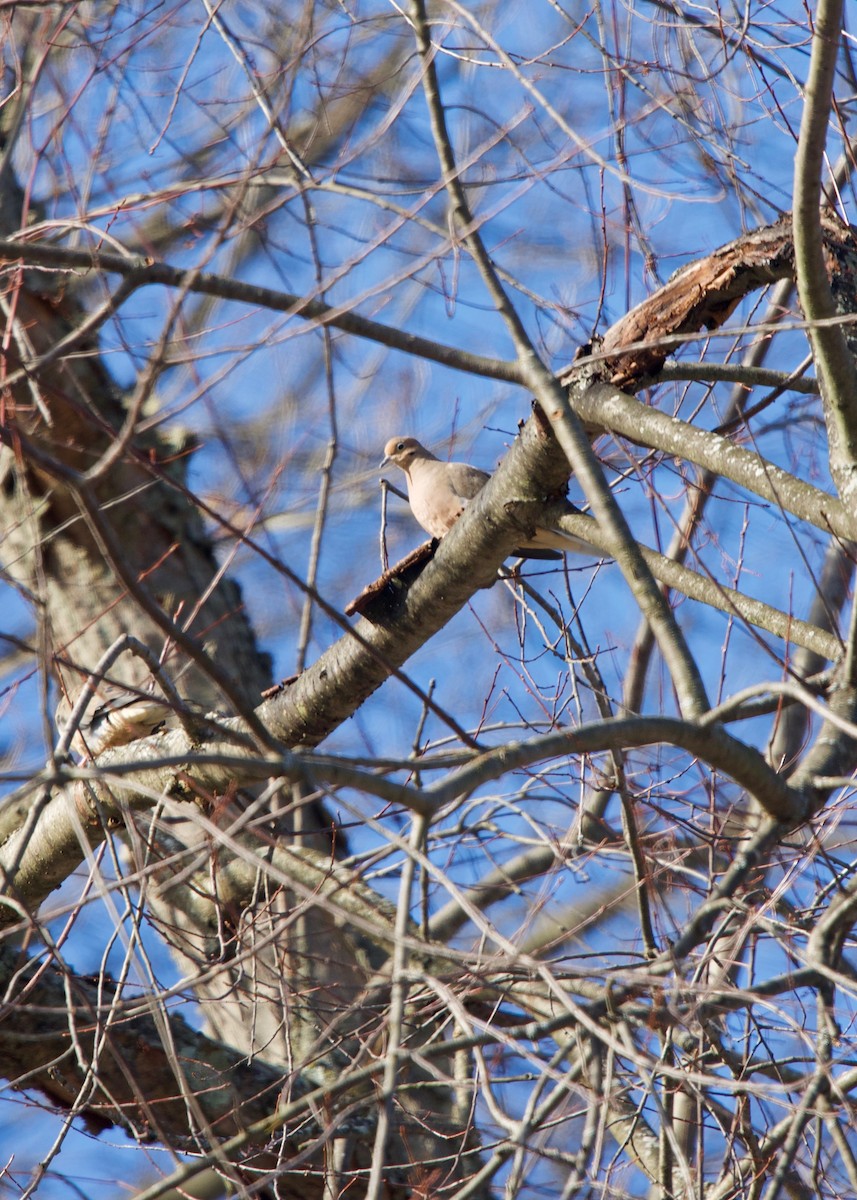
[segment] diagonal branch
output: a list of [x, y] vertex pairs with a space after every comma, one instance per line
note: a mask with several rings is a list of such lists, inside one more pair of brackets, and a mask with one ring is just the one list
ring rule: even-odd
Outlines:
[[[540, 360], [519, 317], [506, 294], [484, 245], [470, 209], [454, 158], [439, 89], [424, 0], [413, 0], [410, 9], [423, 71], [423, 82], [434, 139], [452, 206], [453, 227], [466, 244], [480, 272], [483, 282], [515, 345], [523, 381], [536, 398], [609, 540], [609, 551], [616, 560], [646, 619], [650, 622], [676, 688], [680, 710], [688, 716], [698, 714], [708, 706], [702, 678], [670, 606], [659, 589], [606, 482], [583, 427], [559, 382]], [[584, 381], [575, 381], [572, 391], [587, 387]]]

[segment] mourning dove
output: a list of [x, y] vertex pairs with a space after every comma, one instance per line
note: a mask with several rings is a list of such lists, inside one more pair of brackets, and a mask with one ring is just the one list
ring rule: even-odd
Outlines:
[[[422, 528], [433, 537], [442, 538], [462, 514], [467, 503], [478, 494], [490, 477], [488, 473], [466, 463], [441, 461], [414, 438], [405, 436], [391, 438], [386, 445], [380, 468], [393, 464], [405, 473], [411, 511]], [[601, 557], [601, 553], [582, 539], [545, 527], [537, 527], [530, 538], [513, 552], [515, 556], [544, 559], [559, 559], [562, 551]]]
[[[121, 746], [156, 733], [175, 715], [167, 701], [147, 688], [133, 689], [103, 681], [98, 685], [85, 709], [71, 742], [71, 747], [85, 758], [93, 758], [109, 747]], [[71, 715], [71, 705], [63, 699], [56, 712], [56, 724], [61, 733], [65, 731]], [[154, 688], [154, 679], [149, 685]]]

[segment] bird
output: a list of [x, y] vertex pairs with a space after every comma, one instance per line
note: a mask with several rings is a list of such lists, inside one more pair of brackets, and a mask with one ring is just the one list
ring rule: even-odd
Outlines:
[[[99, 683], [86, 707], [72, 738], [71, 747], [85, 758], [94, 758], [109, 748], [125, 745], [160, 731], [174, 714], [170, 704], [165, 699], [154, 694], [154, 680], [151, 679], [148, 687], [133, 689], [104, 681]], [[60, 733], [65, 733], [73, 707], [65, 699], [60, 702], [55, 719]]]
[[[406, 475], [409, 503], [413, 516], [425, 531], [435, 538], [442, 538], [460, 517], [466, 506], [479, 492], [491, 477], [488, 473], [467, 463], [441, 461], [412, 436], [396, 436], [387, 441], [379, 470], [391, 464], [399, 467]], [[584, 540], [557, 530], [539, 526], [535, 529], [531, 537], [512, 553], [517, 557], [537, 559], [561, 559], [563, 551], [601, 557], [602, 553]]]

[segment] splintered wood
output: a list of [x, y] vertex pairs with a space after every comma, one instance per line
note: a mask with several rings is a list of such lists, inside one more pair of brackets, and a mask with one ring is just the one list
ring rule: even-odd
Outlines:
[[[624, 388], [656, 375], [682, 335], [720, 328], [745, 296], [763, 286], [794, 277], [794, 249], [790, 214], [771, 225], [754, 231], [679, 269], [661, 288], [613, 325], [597, 348], [599, 356], [606, 359], [611, 383]], [[822, 233], [831, 276], [836, 279], [848, 263], [853, 271], [857, 258], [854, 231], [828, 209], [821, 213]], [[568, 383], [575, 368], [570, 369], [563, 381]]]

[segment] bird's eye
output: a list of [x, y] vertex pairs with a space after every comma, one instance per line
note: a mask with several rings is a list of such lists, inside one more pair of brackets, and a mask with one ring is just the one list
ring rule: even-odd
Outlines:
[[401, 440], [396, 446], [396, 451], [399, 452], [405, 450], [405, 443]]

